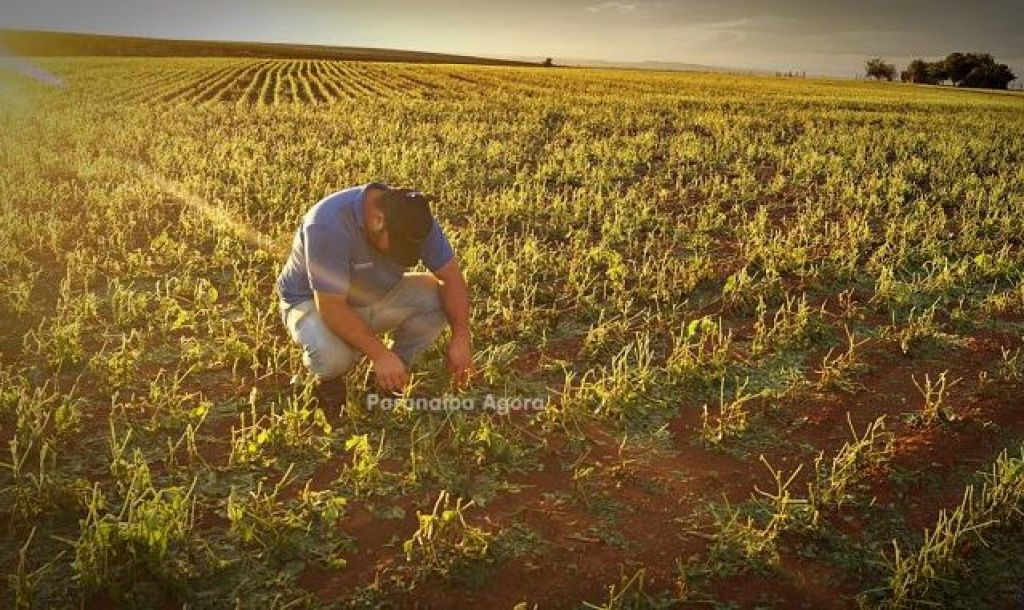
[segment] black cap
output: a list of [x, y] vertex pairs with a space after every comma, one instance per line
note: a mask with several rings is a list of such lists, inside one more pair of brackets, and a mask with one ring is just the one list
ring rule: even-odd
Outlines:
[[433, 220], [427, 196], [420, 192], [408, 189], [388, 189], [382, 197], [385, 221], [389, 239], [389, 257], [405, 267], [413, 267], [419, 262], [423, 245], [433, 226]]

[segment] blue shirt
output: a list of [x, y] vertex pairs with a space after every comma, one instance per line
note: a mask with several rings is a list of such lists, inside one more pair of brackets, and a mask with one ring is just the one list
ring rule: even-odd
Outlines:
[[[288, 259], [277, 279], [277, 287], [282, 300], [292, 305], [313, 299], [313, 291], [347, 295], [350, 306], [363, 307], [376, 302], [398, 283], [407, 269], [375, 249], [369, 242], [365, 228], [364, 203], [367, 188], [378, 183], [371, 183], [336, 192], [319, 201], [305, 214], [294, 238]], [[454, 250], [435, 219], [421, 251], [421, 260], [430, 271], [436, 271], [452, 260]]]

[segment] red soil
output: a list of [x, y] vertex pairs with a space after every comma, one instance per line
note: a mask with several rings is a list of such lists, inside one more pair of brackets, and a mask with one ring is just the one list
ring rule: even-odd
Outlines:
[[[541, 456], [542, 470], [509, 478], [522, 489], [469, 512], [471, 522], [495, 533], [515, 522], [524, 524], [546, 542], [538, 555], [517, 558], [497, 567], [478, 589], [429, 580], [409, 592], [394, 592], [392, 602], [401, 607], [445, 608], [510, 607], [521, 601], [553, 608], [572, 607], [584, 599], [596, 602], [607, 598], [607, 586], [644, 567], [647, 591], [674, 591], [677, 586], [676, 562], [706, 552], [710, 531], [702, 514], [708, 502], [725, 498], [734, 503], [748, 499], [755, 486], [767, 489], [772, 480], [755, 455], [738, 458], [705, 448], [697, 442], [701, 418], [693, 406], [685, 406], [669, 426], [671, 447], [653, 451], [628, 444], [620, 456], [620, 438], [594, 425], [583, 431], [592, 444], [582, 464], [595, 466], [596, 480], [588, 484], [588, 493], [612, 499], [620, 509], [610, 526], [624, 544], [609, 543], [593, 532], [603, 524], [599, 516], [576, 499], [571, 465], [576, 459], [563, 439], [551, 435]], [[898, 441], [891, 463], [868, 474], [870, 491], [879, 505], [893, 504], [914, 529], [931, 525], [939, 509], [956, 505], [963, 490], [964, 476], [990, 463], [1001, 448], [1001, 434], [1024, 435], [1024, 411], [1013, 387], [998, 384], [979, 397], [978, 372], [991, 369], [999, 357], [999, 346], [1020, 346], [1021, 337], [983, 332], [959, 347], [929, 358], [907, 358], [892, 344], [871, 343], [862, 349], [872, 369], [858, 378], [864, 389], [853, 394], [803, 392], [780, 407], [786, 421], [804, 421], [804, 425], [779, 431], [784, 440], [765, 452], [770, 463], [790, 473], [799, 460], [808, 472], [812, 460], [798, 448], [803, 442], [831, 454], [850, 438], [846, 416], [848, 412], [858, 432], [881, 414]], [[353, 587], [408, 570], [398, 541], [408, 538], [415, 528], [415, 509], [430, 510], [432, 497], [397, 499], [407, 515], [401, 520], [381, 520], [356, 507], [341, 527], [356, 539], [359, 550], [338, 573], [309, 568], [300, 581], [326, 601], [353, 593]], [[804, 560], [790, 553], [784, 539], [782, 559], [777, 573], [767, 576], [745, 575], [711, 582], [711, 594], [745, 608], [772, 599], [787, 607], [850, 608], [861, 586], [824, 561]], [[944, 372], [964, 380], [949, 390], [947, 400], [956, 421], [925, 426], [908, 424], [900, 415], [919, 411], [923, 400], [911, 377]], [[535, 371], [545, 357], [574, 357], [581, 343], [566, 340], [517, 359], [516, 370]], [[888, 475], [894, 470], [933, 473], [938, 486], [917, 489], [913, 498], [902, 497]], [[855, 540], [862, 526], [855, 511], [843, 510], [826, 520]], [[328, 479], [337, 475], [330, 461], [321, 468]], [[794, 489], [804, 490], [801, 479]]]

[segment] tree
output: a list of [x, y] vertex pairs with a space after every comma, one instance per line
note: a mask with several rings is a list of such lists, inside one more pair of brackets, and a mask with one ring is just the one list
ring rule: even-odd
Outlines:
[[958, 83], [958, 86], [967, 87], [997, 89], [1006, 90], [1011, 81], [1015, 80], [1016, 76], [1006, 64], [993, 64], [984, 64], [973, 67], [969, 73]]
[[934, 84], [940, 84], [950, 78], [944, 62], [942, 61], [938, 61], [936, 62], [927, 62], [927, 70], [930, 82]]
[[948, 78], [944, 62], [928, 62], [921, 59], [912, 60], [905, 71], [901, 72], [901, 80], [904, 82], [935, 85], [940, 83]]
[[933, 72], [930, 70], [929, 63], [921, 59], [916, 59], [911, 61], [907, 68], [903, 73], [904, 77], [904, 82], [923, 84], [935, 84], [938, 82], [934, 79]]
[[1010, 82], [1017, 77], [1007, 65], [997, 63], [992, 55], [987, 53], [968, 53], [954, 52], [942, 60], [930, 63], [920, 59], [913, 60], [901, 74], [901, 81], [915, 83], [936, 84], [949, 80], [954, 86], [997, 89], [1007, 89]]
[[875, 58], [867, 61], [865, 65], [866, 73], [869, 78], [874, 78], [878, 80], [883, 80], [891, 81], [895, 79], [897, 73], [895, 65], [887, 63], [882, 58]]
[[955, 52], [948, 55], [943, 62], [945, 71], [948, 76], [953, 83], [957, 84], [964, 80], [974, 67], [979, 64], [980, 57], [976, 54], [968, 54]]
[[[937, 82], [948, 79], [956, 86], [1001, 89], [1005, 89], [1016, 77], [1007, 65], [997, 63], [993, 56], [987, 53], [971, 53], [953, 52], [940, 62], [926, 63], [929, 74], [929, 79]], [[912, 71], [908, 66], [908, 73]]]
[[936, 85], [949, 78], [945, 61], [926, 61], [923, 59], [915, 59], [908, 64], [905, 70], [901, 73], [900, 78], [904, 83], [918, 83], [924, 85]]
[[553, 58], [549, 57], [548, 57], [543, 60], [542, 65], [544, 67], [553, 67]]

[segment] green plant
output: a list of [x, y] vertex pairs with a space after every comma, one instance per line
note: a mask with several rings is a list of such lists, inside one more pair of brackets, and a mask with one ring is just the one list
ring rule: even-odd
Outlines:
[[14, 572], [7, 577], [9, 586], [14, 595], [14, 606], [16, 610], [28, 610], [33, 607], [33, 601], [36, 597], [36, 588], [44, 573], [63, 557], [63, 551], [46, 563], [34, 569], [29, 569], [28, 551], [38, 528], [33, 527], [23, 545], [19, 548], [17, 565]]
[[254, 387], [250, 395], [248, 418], [245, 412], [239, 413], [239, 427], [232, 427], [231, 453], [229, 459], [229, 464], [270, 464], [289, 452], [298, 452], [325, 455], [329, 453], [329, 442], [327, 436], [332, 429], [322, 410], [313, 407], [312, 388], [306, 385], [299, 393], [291, 393], [271, 401], [268, 414], [257, 415], [259, 394]]
[[25, 521], [50, 508], [58, 505], [62, 489], [60, 483], [52, 473], [55, 469], [55, 459], [46, 443], [37, 452], [38, 466], [35, 472], [30, 472], [26, 467], [27, 460], [32, 456], [33, 448], [31, 442], [25, 447], [15, 438], [9, 444], [11, 459], [9, 463], [3, 464], [10, 472], [11, 478], [10, 484], [0, 488], [0, 494], [5, 500], [3, 512], [16, 520]]
[[760, 460], [772, 475], [775, 486], [774, 491], [765, 491], [755, 486], [755, 493], [759, 496], [756, 501], [766, 510], [770, 517], [764, 530], [766, 537], [775, 533], [805, 527], [809, 521], [808, 516], [813, 511], [808, 499], [795, 497], [790, 489], [797, 477], [803, 469], [803, 464], [799, 464], [787, 477], [781, 469], [775, 469], [762, 454]]
[[295, 501], [282, 500], [282, 492], [295, 481], [291, 475], [295, 464], [291, 465], [271, 490], [264, 490], [263, 480], [258, 482], [255, 489], [246, 493], [232, 487], [226, 503], [226, 512], [230, 525], [230, 533], [244, 545], [254, 544], [275, 559], [286, 561], [311, 557], [331, 567], [340, 568], [347, 563], [341, 555], [351, 549], [351, 540], [339, 529], [339, 523], [346, 511], [347, 499], [330, 490], [314, 491], [308, 481]]
[[906, 322], [901, 328], [896, 326], [896, 335], [901, 351], [909, 356], [922, 346], [937, 341], [943, 337], [941, 328], [935, 318], [937, 305], [934, 305], [919, 313], [916, 308], [911, 310]]
[[684, 383], [692, 380], [703, 386], [712, 386], [724, 379], [730, 360], [730, 350], [732, 342], [732, 332], [725, 330], [720, 320], [716, 322], [707, 316], [688, 322], [679, 333], [673, 336], [673, 346], [666, 363], [666, 370], [670, 379], [678, 380]]
[[368, 434], [354, 435], [345, 442], [345, 449], [352, 452], [352, 462], [342, 473], [341, 478], [351, 483], [357, 494], [364, 493], [375, 488], [382, 478], [382, 473], [380, 469], [380, 461], [384, 453], [385, 434], [382, 429], [379, 443], [376, 448], [371, 447]]
[[965, 544], [972, 541], [984, 544], [986, 533], [996, 529], [1019, 527], [1024, 505], [1024, 447], [1020, 448], [1020, 457], [1011, 457], [1007, 451], [1002, 452], [985, 475], [981, 486], [969, 485], [965, 490], [960, 504], [952, 511], [941, 510], [934, 526], [925, 531], [923, 540], [917, 549], [906, 553], [894, 539], [893, 553], [887, 564], [889, 576], [885, 589], [869, 591], [865, 597], [869, 599], [876, 594], [883, 594], [879, 604], [883, 607], [900, 608], [916, 605], [930, 605], [944, 586], [964, 565], [962, 550]]
[[1017, 382], [1024, 379], [1024, 358], [1022, 358], [1022, 350], [1019, 348], [1013, 351], [1005, 347], [1001, 347], [1001, 360], [998, 370], [998, 374], [1001, 379], [1008, 382]]
[[152, 487], [141, 488], [134, 485], [127, 490], [120, 510], [115, 514], [106, 510], [107, 501], [96, 484], [86, 518], [81, 521], [81, 535], [73, 544], [75, 556], [72, 566], [77, 580], [86, 590], [93, 591], [104, 588], [119, 596], [130, 581], [131, 569], [144, 564], [149, 572], [169, 581], [179, 583], [189, 576], [171, 555], [186, 551], [190, 544], [194, 522], [195, 501], [194, 482], [188, 489], [177, 487], [159, 490]]
[[31, 300], [30, 302], [32, 292], [41, 274], [41, 270], [36, 270], [22, 274], [18, 274], [10, 279], [12, 280], [6, 295], [12, 312], [20, 316], [29, 312]]
[[848, 411], [847, 422], [853, 440], [845, 442], [830, 460], [826, 460], [824, 452], [820, 452], [814, 463], [814, 477], [808, 484], [808, 498], [812, 506], [818, 511], [833, 507], [841, 508], [850, 496], [850, 488], [863, 478], [867, 470], [884, 463], [893, 453], [894, 439], [893, 434], [885, 429], [885, 416], [880, 416], [865, 427], [864, 433], [858, 434]]
[[857, 391], [858, 385], [850, 379], [855, 374], [862, 372], [868, 367], [861, 361], [858, 350], [868, 339], [857, 341], [853, 333], [846, 326], [847, 345], [845, 351], [836, 354], [834, 349], [830, 349], [822, 359], [821, 368], [817, 371], [819, 375], [818, 386], [823, 389], [831, 389], [835, 388], [850, 392]]
[[646, 590], [645, 568], [640, 568], [629, 577], [624, 571], [618, 583], [607, 586], [607, 600], [600, 603], [585, 602], [583, 607], [594, 610], [654, 610], [674, 607], [674, 600], [665, 596], [656, 596]]
[[740, 383], [738, 379], [734, 381], [734, 390], [731, 397], [727, 398], [724, 378], [720, 383], [717, 413], [713, 416], [707, 404], [704, 405], [702, 415], [702, 440], [711, 445], [719, 445], [728, 439], [740, 436], [747, 431], [748, 423], [748, 411], [744, 404], [760, 396], [757, 394], [746, 394], [746, 388], [749, 383], [749, 378]]
[[766, 525], [759, 525], [752, 516], [732, 507], [727, 503], [723, 506], [712, 507], [711, 514], [714, 521], [714, 531], [708, 551], [708, 568], [714, 576], [729, 576], [749, 571], [760, 572], [768, 572], [778, 564], [777, 538], [779, 534], [778, 522], [772, 520]]
[[939, 376], [937, 380], [933, 381], [928, 374], [925, 374], [923, 384], [919, 383], [915, 377], [911, 379], [924, 398], [924, 403], [920, 416], [924, 424], [930, 425], [938, 421], [949, 421], [955, 417], [947, 410], [946, 399], [946, 390], [960, 382], [960, 378], [948, 383], [947, 378], [948, 371], [944, 371]]
[[572, 397], [581, 402], [593, 415], [614, 419], [622, 422], [635, 421], [659, 409], [661, 404], [654, 393], [659, 376], [654, 364], [649, 335], [642, 335], [633, 342], [628, 344], [612, 358], [610, 366], [601, 368], [590, 380], [585, 375]]
[[458, 497], [453, 505], [448, 491], [442, 489], [430, 513], [417, 512], [418, 529], [402, 544], [407, 561], [416, 563], [417, 570], [426, 573], [435, 573], [447, 578], [474, 562], [487, 559], [493, 535], [475, 526], [469, 525], [465, 518], [465, 511], [473, 505], [473, 501], [465, 502]]
[[757, 315], [751, 347], [752, 355], [761, 355], [772, 349], [781, 349], [805, 347], [824, 332], [824, 326], [821, 321], [824, 310], [824, 305], [818, 310], [812, 309], [807, 300], [807, 295], [803, 294], [799, 299], [794, 296], [787, 296], [782, 304], [769, 319], [766, 302], [762, 299], [758, 302]]

